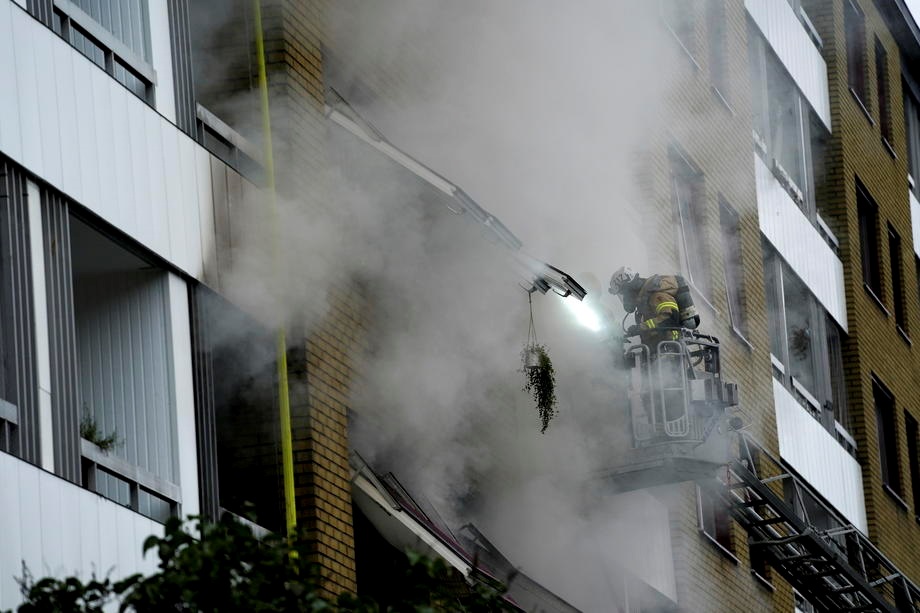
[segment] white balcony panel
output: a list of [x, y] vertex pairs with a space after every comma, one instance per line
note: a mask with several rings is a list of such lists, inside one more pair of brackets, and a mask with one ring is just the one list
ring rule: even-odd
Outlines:
[[155, 100], [157, 111], [173, 123], [176, 119], [170, 36], [167, 2], [158, 1], [146, 3], [149, 13], [150, 37], [152, 64], [157, 76]]
[[846, 308], [843, 269], [843, 264], [798, 207], [759, 156], [754, 153], [755, 175], [760, 229], [792, 269], [805, 283], [827, 311], [843, 329], [847, 331]]
[[163, 3], [151, 3], [151, 44], [160, 84], [157, 93], [158, 107], [165, 116], [152, 109], [11, 0], [0, 0], [0, 80], [0, 152], [195, 278], [204, 280], [204, 262], [213, 262], [215, 245], [211, 177], [212, 156], [170, 122], [172, 109], [171, 77], [168, 42], [168, 20]]
[[811, 39], [788, 2], [773, 0], [745, 0], [745, 6], [749, 14], [784, 66], [796, 83], [798, 87], [827, 128], [831, 131], [831, 124], [828, 81], [826, 65], [819, 51]]
[[920, 202], [914, 194], [912, 190], [908, 190], [910, 205], [912, 232], [913, 246], [915, 254], [920, 258]]
[[861, 468], [858, 462], [848, 454], [829, 432], [801, 407], [789, 391], [774, 379], [773, 384], [778, 437], [781, 456], [850, 522], [866, 534], [867, 526]]
[[0, 451], [0, 549], [0, 611], [15, 607], [22, 600], [16, 578], [22, 576], [22, 562], [26, 563], [31, 573], [37, 578], [50, 574], [59, 577], [76, 574], [86, 581], [94, 570], [103, 576], [112, 568], [112, 579], [119, 579], [136, 572], [149, 573], [156, 570], [155, 554], [150, 552], [145, 560], [142, 555], [143, 539], [152, 534], [163, 535], [161, 525], [102, 497]]

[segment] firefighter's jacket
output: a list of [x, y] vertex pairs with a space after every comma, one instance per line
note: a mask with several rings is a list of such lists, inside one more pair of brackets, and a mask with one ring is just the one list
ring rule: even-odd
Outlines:
[[642, 342], [647, 345], [654, 352], [659, 342], [666, 340], [676, 340], [680, 333], [676, 330], [658, 330], [659, 327], [680, 327], [680, 312], [677, 299], [679, 284], [677, 277], [654, 275], [645, 281], [638, 293], [636, 301], [637, 305], [635, 319], [641, 330], [640, 335]]

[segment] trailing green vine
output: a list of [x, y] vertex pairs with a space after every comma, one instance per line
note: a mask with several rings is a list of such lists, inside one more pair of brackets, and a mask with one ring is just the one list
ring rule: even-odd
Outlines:
[[541, 421], [541, 433], [545, 433], [550, 421], [556, 415], [555, 370], [544, 345], [534, 343], [526, 346], [522, 352], [523, 372], [525, 376], [525, 382], [522, 390], [532, 395]]

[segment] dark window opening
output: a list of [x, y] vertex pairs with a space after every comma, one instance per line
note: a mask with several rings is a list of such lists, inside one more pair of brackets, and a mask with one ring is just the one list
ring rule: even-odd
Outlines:
[[218, 500], [209, 500], [201, 507], [248, 517], [266, 529], [280, 531], [283, 527], [283, 497], [279, 420], [277, 408], [275, 343], [272, 331], [220, 296], [201, 286], [193, 289], [195, 310], [193, 322], [196, 347], [193, 355], [197, 372], [209, 372], [209, 377], [196, 379], [200, 435], [211, 442], [199, 461], [199, 470], [209, 471], [202, 476], [203, 490], [215, 493]]
[[866, 38], [864, 14], [853, 0], [844, 0], [844, 7], [846, 42], [848, 81], [851, 89], [864, 107], [868, 107], [866, 68]]
[[879, 110], [879, 119], [881, 135], [889, 145], [893, 142], [891, 116], [888, 73], [887, 64], [887, 53], [881, 41], [876, 37], [875, 40], [875, 61], [877, 94]]
[[687, 52], [692, 55], [695, 51], [695, 22], [692, 4], [684, 0], [661, 0], [661, 9], [663, 18], [669, 28]]
[[918, 445], [918, 437], [920, 437], [920, 429], [918, 429], [918, 422], [909, 413], [905, 412], [905, 426], [908, 448], [908, 455], [913, 508], [914, 515], [920, 518], [920, 445]]
[[731, 517], [727, 507], [719, 500], [703, 489], [698, 488], [698, 517], [700, 530], [715, 542], [727, 552], [733, 555], [734, 551]]
[[744, 276], [742, 258], [742, 246], [739, 214], [720, 198], [720, 223], [728, 310], [732, 324], [735, 330], [744, 336], [747, 328], [746, 315], [744, 304]]
[[879, 455], [882, 483], [900, 497], [901, 492], [896, 419], [894, 399], [891, 393], [877, 381], [873, 381], [873, 397], [875, 406]]
[[903, 263], [902, 256], [901, 239], [890, 224], [888, 230], [889, 252], [889, 259], [891, 268], [892, 296], [893, 307], [896, 323], [904, 333], [908, 332], [906, 313], [906, 306], [904, 292], [902, 272]]
[[706, 206], [703, 175], [680, 153], [672, 148], [670, 156], [672, 191], [671, 195], [674, 207], [674, 215], [677, 222], [678, 239], [681, 268], [689, 282], [706, 296], [711, 296], [709, 260], [705, 230]]
[[905, 120], [905, 135], [908, 164], [909, 185], [915, 196], [920, 196], [920, 157], [920, 104], [913, 94], [913, 90], [906, 80], [902, 80], [902, 85]]
[[724, 0], [708, 0], [706, 20], [709, 31], [709, 65], [710, 77], [712, 84], [724, 98], [728, 98], [728, 75], [726, 58], [727, 48], [725, 7]]
[[880, 266], [878, 235], [878, 213], [877, 206], [864, 189], [861, 184], [857, 183], [857, 202], [859, 226], [860, 247], [863, 281], [865, 285], [880, 302], [882, 299], [882, 282]]
[[843, 342], [844, 334], [837, 323], [829, 315], [825, 315], [826, 341], [827, 348], [830, 386], [830, 400], [833, 410], [834, 418], [848, 433], [851, 429], [850, 420], [848, 410], [843, 354]]

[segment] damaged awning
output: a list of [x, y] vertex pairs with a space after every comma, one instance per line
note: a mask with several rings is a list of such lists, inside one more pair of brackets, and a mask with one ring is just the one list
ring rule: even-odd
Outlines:
[[586, 294], [585, 289], [572, 277], [563, 271], [528, 254], [522, 249], [523, 243], [496, 217], [483, 208], [462, 189], [426, 165], [393, 145], [381, 133], [362, 117], [334, 89], [328, 89], [326, 97], [325, 115], [333, 122], [450, 198], [449, 210], [456, 215], [465, 215], [485, 229], [488, 236], [508, 249], [520, 275], [526, 279], [528, 291], [539, 291], [545, 294], [551, 289], [562, 297], [573, 296], [581, 301]]
[[520, 571], [472, 524], [465, 525], [456, 535], [442, 522], [433, 509], [426, 511], [392, 475], [379, 477], [356, 452], [351, 454], [350, 462], [353, 470], [352, 493], [354, 502], [384, 539], [395, 548], [403, 551], [410, 549], [429, 556], [438, 556], [462, 574], [470, 584], [479, 581], [494, 586], [505, 583], [507, 590], [503, 597], [520, 610], [541, 613], [580, 613], [577, 609]]

